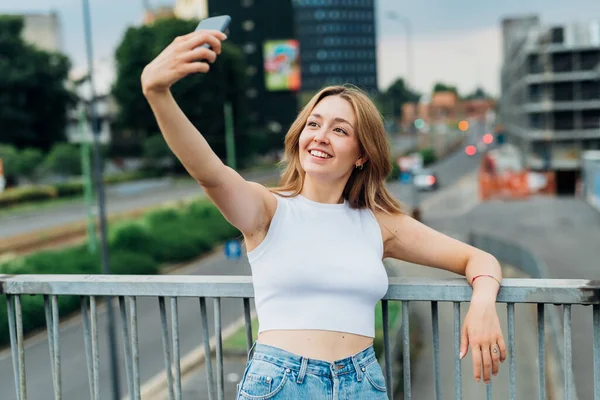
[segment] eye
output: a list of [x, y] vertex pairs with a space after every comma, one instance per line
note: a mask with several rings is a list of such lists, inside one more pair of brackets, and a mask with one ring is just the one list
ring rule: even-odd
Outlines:
[[308, 123], [307, 121], [307, 126], [312, 127], [317, 126], [317, 123], [313, 121], [309, 121]]
[[342, 134], [346, 135], [348, 134], [344, 129], [340, 128], [335, 128], [334, 131], [344, 133]]

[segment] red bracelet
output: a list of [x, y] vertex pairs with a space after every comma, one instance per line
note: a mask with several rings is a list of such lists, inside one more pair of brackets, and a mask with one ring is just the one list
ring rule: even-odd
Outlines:
[[476, 276], [471, 280], [471, 286], [472, 286], [475, 280], [480, 277], [489, 277], [494, 279], [498, 283], [500, 287], [502, 286], [500, 280], [493, 276], [494, 275], [485, 274], [481, 274]]

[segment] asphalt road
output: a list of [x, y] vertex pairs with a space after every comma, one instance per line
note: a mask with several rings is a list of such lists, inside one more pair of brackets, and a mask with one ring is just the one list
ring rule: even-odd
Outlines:
[[[121, 186], [125, 190], [119, 191], [108, 188], [106, 200], [106, 210], [107, 214], [127, 212], [164, 203], [169, 201], [186, 199], [201, 196], [203, 192], [201, 187], [191, 179], [187, 181], [174, 181], [170, 179], [155, 180], [156, 188], [133, 188], [128, 190], [126, 186]], [[37, 210], [17, 213], [0, 217], [0, 239], [52, 228], [81, 221], [87, 219], [87, 214], [83, 200], [75, 201]], [[275, 178], [279, 175], [277, 171], [270, 170], [247, 174], [247, 179], [262, 181]]]
[[[394, 190], [394, 194], [400, 199], [405, 206], [412, 207], [416, 204], [420, 205], [424, 204], [433, 197], [438, 196], [439, 192], [451, 187], [467, 175], [475, 172], [478, 167], [481, 156], [480, 152], [473, 156], [467, 156], [461, 147], [455, 152], [431, 166], [430, 169], [435, 172], [440, 186], [440, 190], [431, 192], [425, 191], [416, 193], [416, 197], [411, 185], [407, 184], [400, 185]], [[492, 128], [482, 123], [474, 122], [471, 125], [467, 139], [467, 143], [480, 142], [481, 137]]]

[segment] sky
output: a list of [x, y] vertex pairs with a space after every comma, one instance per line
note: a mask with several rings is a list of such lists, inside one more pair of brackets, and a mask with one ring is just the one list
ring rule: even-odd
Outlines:
[[[561, 24], [579, 21], [600, 20], [600, 0], [594, 0], [413, 0], [376, 0], [376, 7], [378, 30], [378, 75], [380, 88], [384, 89], [398, 77], [407, 77], [407, 43], [404, 25], [387, 17], [390, 11], [409, 20], [412, 27], [413, 72], [409, 85], [421, 92], [428, 92], [438, 80], [457, 87], [461, 93], [471, 92], [479, 85], [493, 95], [499, 95], [499, 73], [502, 60], [500, 22], [503, 17], [527, 14], [538, 14], [543, 24]], [[90, 0], [91, 6], [94, 55], [95, 63], [109, 66], [116, 48], [128, 26], [141, 24], [143, 12], [143, 0]], [[47, 12], [54, 10], [58, 12], [62, 25], [62, 34], [64, 50], [71, 59], [76, 69], [85, 69], [86, 63], [82, 16], [82, 0], [22, 0], [11, 2], [3, 0], [0, 6], [0, 13]], [[99, 67], [97, 77], [99, 91], [108, 86], [113, 77], [110, 68]], [[148, 0], [151, 6], [172, 5], [176, 0]]]

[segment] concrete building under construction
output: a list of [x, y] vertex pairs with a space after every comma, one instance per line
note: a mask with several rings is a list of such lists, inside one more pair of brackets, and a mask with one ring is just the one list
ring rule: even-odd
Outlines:
[[581, 152], [600, 148], [600, 20], [582, 23], [574, 23], [557, 26], [544, 26], [536, 15], [516, 18], [507, 18], [502, 21], [503, 37], [503, 63], [501, 73], [501, 87], [500, 116], [505, 128], [507, 139], [521, 149], [526, 168], [534, 170], [550, 170], [556, 173], [558, 193], [574, 193], [581, 169]]

